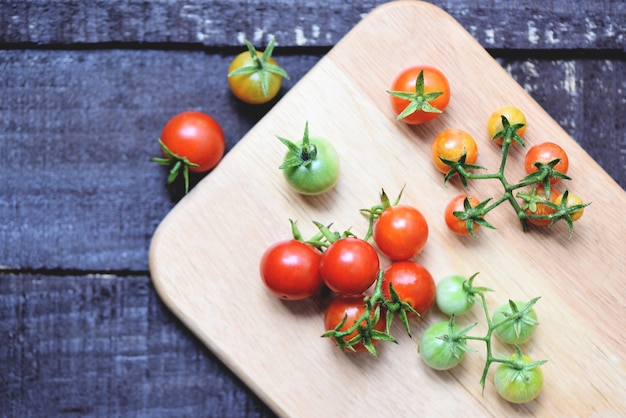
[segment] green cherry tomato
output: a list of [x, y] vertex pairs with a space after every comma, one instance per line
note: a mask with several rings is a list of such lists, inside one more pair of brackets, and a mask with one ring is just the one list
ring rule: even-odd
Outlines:
[[[536, 330], [538, 324], [536, 312], [532, 307], [539, 298], [536, 298], [527, 303], [520, 301], [508, 301], [497, 307], [494, 311], [492, 320], [495, 327], [495, 334], [502, 342], [510, 344], [520, 344], [529, 340]], [[515, 309], [511, 304], [515, 304]], [[503, 323], [506, 319], [508, 321]]]
[[454, 315], [461, 315], [469, 311], [475, 303], [475, 298], [465, 285], [468, 279], [459, 275], [450, 275], [442, 279], [437, 283], [436, 290], [436, 303], [441, 312], [449, 316]]
[[290, 186], [299, 193], [306, 195], [318, 195], [326, 192], [334, 187], [339, 177], [340, 169], [339, 157], [334, 147], [327, 139], [320, 137], [309, 137], [307, 122], [302, 142], [298, 145], [285, 138], [278, 137], [288, 148], [282, 164], [279, 168], [283, 170], [283, 175]]
[[509, 402], [518, 404], [530, 402], [536, 398], [540, 393], [542, 389], [544, 380], [543, 373], [540, 367], [544, 362], [535, 362], [527, 356], [517, 353], [507, 358], [514, 364], [502, 363], [496, 368], [494, 375], [494, 383], [497, 391], [500, 396]]
[[458, 338], [464, 332], [452, 321], [442, 321], [432, 325], [424, 331], [419, 343], [419, 352], [424, 362], [430, 367], [436, 370], [447, 370], [453, 368], [461, 362], [468, 348], [464, 341]]

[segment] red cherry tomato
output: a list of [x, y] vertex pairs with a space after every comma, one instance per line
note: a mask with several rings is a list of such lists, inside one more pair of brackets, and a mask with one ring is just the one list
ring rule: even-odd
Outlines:
[[399, 261], [391, 264], [385, 269], [382, 286], [383, 294], [387, 300], [391, 300], [390, 286], [391, 284], [401, 300], [406, 302], [414, 308], [420, 315], [424, 315], [431, 307], [435, 301], [436, 291], [436, 285], [432, 276], [426, 268], [417, 262], [411, 261]]
[[[538, 169], [535, 165], [535, 163], [547, 164], [552, 161], [557, 159], [561, 160], [552, 169], [566, 175], [569, 167], [569, 162], [567, 154], [559, 145], [551, 142], [544, 142], [531, 147], [526, 154], [524, 166], [527, 174], [528, 174], [538, 171]], [[560, 181], [562, 179], [555, 177], [550, 177], [550, 183], [554, 184]]]
[[[363, 294], [358, 295], [343, 295], [336, 298], [329, 304], [325, 311], [324, 320], [324, 325], [326, 330], [333, 330], [342, 321], [346, 318], [344, 325], [338, 331], [346, 331], [362, 316], [366, 308], [363, 298]], [[384, 333], [386, 324], [385, 315], [381, 314], [373, 329]], [[361, 352], [366, 351], [365, 345], [361, 342], [352, 346], [355, 352]], [[342, 339], [348, 341], [359, 334], [356, 330]], [[377, 344], [379, 340], [372, 339], [372, 344]], [[372, 318], [374, 313], [372, 311]]]
[[269, 247], [264, 253], [260, 262], [260, 273], [263, 281], [267, 288], [278, 297], [287, 300], [299, 300], [307, 298], [317, 293], [323, 285], [319, 270], [319, 264], [321, 257], [321, 252], [306, 243], [292, 239], [277, 242]]
[[[446, 108], [450, 100], [450, 87], [447, 79], [443, 73], [436, 68], [429, 66], [416, 66], [405, 69], [401, 72], [393, 82], [390, 93], [392, 107], [398, 116], [415, 100], [410, 100], [394, 95], [395, 92], [414, 94], [417, 100], [423, 99], [434, 93], [441, 93], [439, 96], [425, 101], [437, 111], [424, 111], [422, 107], [400, 119], [407, 124], [421, 124], [433, 119], [440, 115]], [[423, 70], [423, 91], [420, 92], [416, 84], [419, 75]]]
[[360, 294], [370, 287], [374, 282], [378, 275], [380, 264], [377, 252], [372, 245], [361, 239], [353, 237], [346, 237], [333, 242], [322, 255], [319, 268], [323, 280], [332, 291], [341, 294]]
[[226, 145], [223, 131], [217, 121], [205, 113], [197, 111], [188, 111], [176, 115], [169, 120], [163, 128], [160, 139], [167, 148], [174, 154], [182, 158], [186, 158], [193, 164], [188, 167], [189, 171], [198, 173], [207, 171], [215, 167], [224, 155]]
[[426, 220], [422, 213], [414, 207], [407, 205], [397, 205], [386, 208], [378, 218], [374, 226], [373, 233], [373, 238], [376, 245], [381, 253], [393, 260], [406, 260], [418, 254], [424, 247], [428, 238], [428, 225]]
[[[451, 231], [459, 235], [470, 235], [470, 232], [467, 228], [466, 222], [454, 216], [454, 212], [464, 211], [464, 199], [467, 197], [471, 207], [475, 207], [480, 203], [479, 200], [472, 196], [458, 195], [449, 202], [444, 211], [444, 216], [446, 224]], [[473, 232], [475, 233], [481, 226], [477, 223], [473, 223]]]

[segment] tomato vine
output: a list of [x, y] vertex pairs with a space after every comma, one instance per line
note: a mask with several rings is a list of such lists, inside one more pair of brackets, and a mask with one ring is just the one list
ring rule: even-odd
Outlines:
[[[550, 197], [551, 185], [555, 179], [560, 179], [570, 180], [571, 178], [555, 169], [562, 159], [556, 159], [546, 163], [536, 162], [533, 166], [537, 169], [516, 183], [509, 182], [505, 175], [505, 169], [510, 148], [514, 142], [525, 148], [525, 143], [518, 132], [526, 126], [522, 123], [510, 124], [506, 116], [501, 115], [503, 129], [493, 136], [493, 140], [502, 140], [501, 159], [498, 171], [486, 173], [476, 173], [475, 170], [486, 168], [473, 164], [467, 163], [464, 157], [456, 161], [442, 159], [442, 162], [451, 168], [444, 177], [444, 184], [448, 182], [454, 175], [458, 175], [463, 186], [467, 190], [469, 186], [468, 180], [481, 180], [492, 179], [499, 180], [503, 188], [502, 196], [495, 200], [491, 198], [482, 201], [477, 205], [471, 205], [467, 196], [464, 202], [464, 211], [454, 211], [453, 215], [464, 222], [470, 235], [475, 236], [475, 226], [479, 225], [492, 229], [496, 228], [485, 219], [485, 215], [503, 203], [508, 202], [518, 217], [524, 232], [528, 229], [528, 219], [543, 220], [551, 225], [562, 219], [567, 224], [571, 235], [573, 234], [573, 223], [584, 207], [591, 203], [567, 204], [569, 192], [565, 191], [559, 203], [548, 199], [540, 201], [553, 210], [545, 214], [530, 213], [524, 210], [528, 204], [536, 204], [536, 201], [530, 202], [528, 193], [515, 192], [522, 188], [529, 186], [541, 185], [544, 189], [547, 197]], [[522, 199], [523, 203], [519, 203], [516, 198]]]

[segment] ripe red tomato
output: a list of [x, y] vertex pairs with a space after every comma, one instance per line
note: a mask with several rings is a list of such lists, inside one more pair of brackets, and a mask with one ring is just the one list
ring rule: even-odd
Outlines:
[[265, 250], [260, 262], [260, 274], [264, 283], [269, 290], [277, 296], [286, 300], [299, 300], [307, 298], [317, 293], [323, 285], [319, 270], [319, 265], [321, 257], [321, 252], [315, 248], [301, 241], [290, 239], [277, 242]]
[[[471, 207], [475, 207], [480, 203], [479, 200], [472, 196], [458, 195], [449, 202], [444, 211], [444, 216], [446, 224], [451, 231], [459, 235], [470, 235], [470, 232], [467, 228], [466, 222], [456, 217], [453, 213], [459, 211], [464, 211], [464, 199], [467, 197]], [[479, 223], [474, 223], [473, 228], [474, 234], [480, 227]]]
[[401, 261], [392, 263], [385, 269], [382, 286], [383, 294], [387, 300], [391, 300], [390, 286], [391, 284], [401, 300], [412, 306], [420, 315], [424, 315], [431, 307], [435, 301], [436, 291], [436, 285], [432, 276], [426, 268], [417, 262], [411, 261]]
[[[193, 165], [187, 165], [190, 172], [205, 172], [215, 167], [224, 155], [226, 144], [224, 134], [220, 125], [210, 116], [200, 111], [187, 111], [176, 115], [167, 122], [162, 131], [160, 139], [169, 151], [181, 159], [185, 158]], [[170, 157], [165, 151], [165, 157]]]
[[467, 156], [465, 162], [469, 164], [473, 164], [477, 161], [478, 151], [477, 144], [472, 136], [468, 133], [459, 129], [446, 129], [437, 135], [434, 139], [431, 145], [431, 159], [436, 168], [442, 173], [447, 174], [450, 170], [450, 166], [441, 161], [442, 158], [448, 160], [458, 162], [463, 155]]
[[319, 266], [322, 279], [331, 290], [339, 294], [360, 294], [370, 287], [377, 278], [380, 265], [378, 254], [371, 244], [359, 238], [353, 237], [346, 237], [333, 242], [322, 255]]
[[517, 107], [510, 105], [505, 105], [495, 110], [488, 119], [487, 124], [487, 131], [490, 137], [496, 144], [503, 145], [503, 137], [494, 138], [497, 133], [503, 130], [502, 116], [506, 117], [510, 125], [523, 124], [516, 132], [521, 137], [523, 137], [526, 130], [526, 118], [523, 112]]
[[[440, 115], [446, 108], [450, 100], [450, 87], [447, 79], [443, 73], [438, 69], [430, 66], [414, 66], [406, 69], [401, 72], [393, 82], [390, 93], [392, 106], [397, 115], [401, 115], [404, 110], [409, 106], [416, 107], [414, 111], [400, 119], [407, 124], [420, 124], [433, 119]], [[420, 72], [423, 72], [423, 86], [419, 86], [418, 79]], [[431, 111], [424, 111], [425, 108]]]
[[[346, 318], [345, 322], [339, 331], [346, 331], [355, 324], [358, 319], [364, 314], [366, 307], [363, 294], [357, 295], [343, 295], [336, 298], [329, 304], [325, 311], [324, 318], [324, 326], [327, 331], [332, 330], [342, 321]], [[385, 331], [386, 324], [385, 315], [380, 315], [378, 322], [375, 323], [373, 329], [381, 332]], [[352, 346], [355, 352], [361, 352], [366, 351], [365, 345], [361, 342]], [[342, 339], [348, 341], [358, 335], [356, 330]], [[374, 345], [380, 340], [372, 339]], [[374, 312], [371, 312], [371, 318], [373, 318]], [[362, 324], [365, 325], [365, 320]]]
[[428, 238], [428, 225], [426, 220], [422, 213], [414, 207], [407, 205], [395, 205], [385, 209], [376, 221], [373, 231], [373, 238], [376, 245], [381, 253], [393, 260], [406, 260], [418, 254], [424, 247]]
[[[524, 164], [527, 175], [528, 174], [538, 171], [538, 169], [534, 164], [536, 163], [547, 164], [552, 161], [557, 159], [561, 160], [552, 169], [566, 175], [569, 167], [569, 162], [567, 154], [559, 145], [551, 142], [544, 142], [531, 147], [528, 151], [526, 155]], [[550, 177], [550, 183], [554, 184], [560, 181], [561, 179], [557, 177]]]

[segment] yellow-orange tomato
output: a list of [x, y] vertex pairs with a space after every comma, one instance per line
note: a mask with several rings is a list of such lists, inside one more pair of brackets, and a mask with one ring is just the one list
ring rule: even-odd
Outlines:
[[494, 138], [495, 135], [503, 129], [502, 120], [502, 116], [506, 117], [510, 125], [523, 124], [524, 126], [517, 130], [517, 134], [521, 137], [523, 137], [526, 130], [526, 118], [523, 112], [518, 108], [512, 105], [506, 105], [499, 108], [492, 113], [488, 119], [487, 124], [487, 131], [490, 138], [500, 145], [504, 142], [502, 137]]
[[[571, 206], [583, 204], [582, 198], [577, 195], [568, 192], [566, 204], [567, 207], [571, 207]], [[581, 218], [584, 212], [584, 208], [582, 208], [570, 214], [571, 220], [576, 221]], [[561, 194], [554, 199], [554, 203], [558, 205], [561, 203], [564, 194]]]
[[453, 161], [459, 161], [463, 155], [466, 155], [465, 163], [473, 164], [476, 162], [478, 153], [477, 145], [473, 137], [468, 133], [459, 129], [447, 129], [438, 134], [434, 139], [431, 145], [431, 159], [436, 168], [444, 174], [448, 173], [451, 167], [443, 162], [441, 159]]
[[251, 104], [260, 104], [267, 103], [278, 95], [281, 87], [283, 78], [289, 78], [284, 69], [279, 66], [275, 60], [271, 57], [274, 47], [274, 40], [273, 37], [264, 52], [257, 51], [249, 41], [245, 40], [248, 50], [237, 55], [232, 61], [228, 69], [228, 84], [233, 94], [242, 101]]

